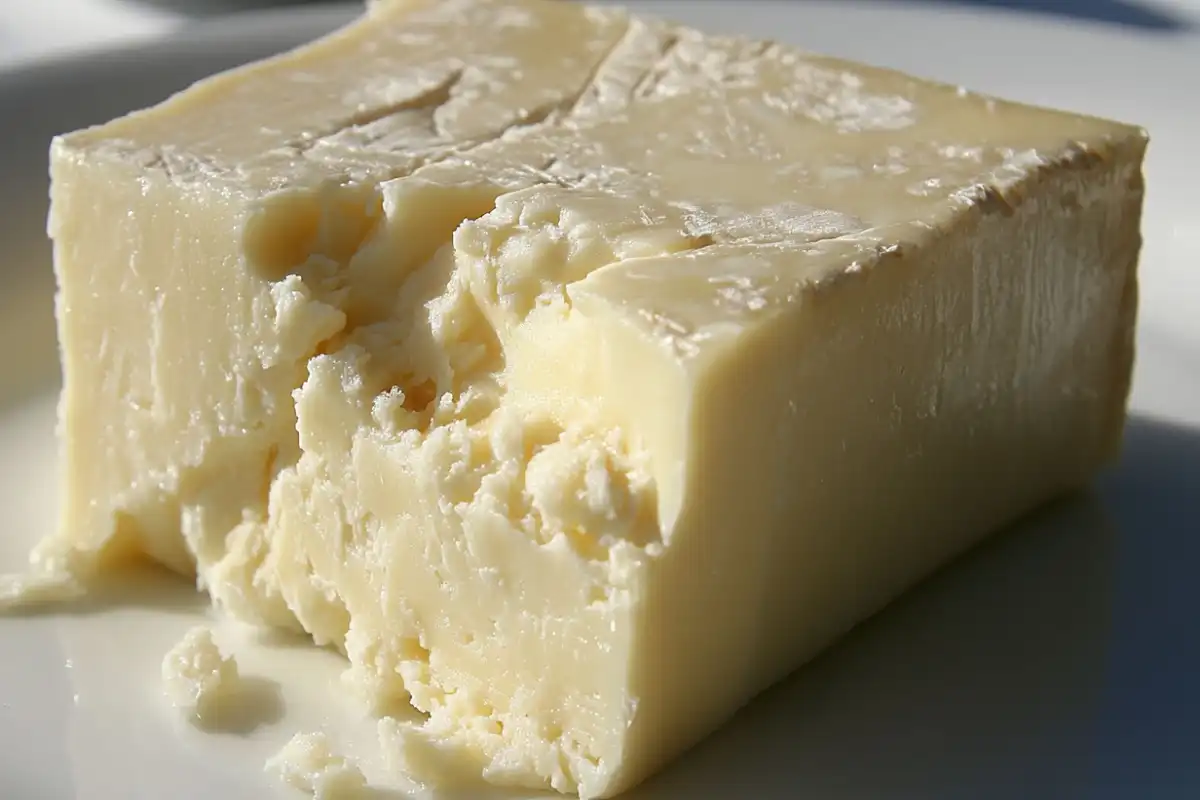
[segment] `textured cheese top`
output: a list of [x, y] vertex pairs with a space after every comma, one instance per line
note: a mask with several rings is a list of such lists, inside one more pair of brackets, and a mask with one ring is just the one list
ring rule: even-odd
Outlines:
[[[801, 288], [865, 266], [903, 242], [919, 243], [966, 206], [1005, 210], [1009, 185], [1052, 162], [1109, 157], [1120, 142], [1142, 139], [1131, 127], [999, 101], [888, 71], [740, 38], [712, 36], [609, 9], [527, 0], [375, 2], [371, 20], [329, 37], [299, 58], [292, 53], [213, 80], [162, 106], [62, 141], [61, 148], [97, 148], [165, 171], [182, 184], [246, 193], [312, 216], [308, 240], [266, 222], [247, 225], [247, 242], [264, 263], [282, 271], [312, 253], [314, 236], [335, 261], [365, 234], [378, 207], [340, 231], [319, 231], [317, 203], [310, 193], [288, 205], [287, 192], [312, 186], [406, 179], [382, 186], [383, 203], [403, 201], [406, 182], [464, 187], [463, 205], [480, 204], [465, 190], [487, 184], [483, 212], [497, 193], [528, 187], [505, 204], [524, 226], [568, 227], [566, 222], [589, 220], [595, 235], [575, 234], [562, 281], [573, 300], [588, 295], [622, 307], [684, 356], [722, 328], [796, 297]], [[536, 303], [537, 288], [501, 275], [493, 291], [509, 317]], [[464, 245], [486, 256], [506, 244], [478, 231]], [[708, 295], [688, 289], [697, 280], [719, 284], [720, 312], [714, 319]]]

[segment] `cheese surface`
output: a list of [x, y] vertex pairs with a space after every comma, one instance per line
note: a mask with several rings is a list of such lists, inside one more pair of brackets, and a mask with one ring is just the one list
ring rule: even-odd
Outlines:
[[214, 715], [219, 715], [222, 700], [235, 694], [239, 676], [238, 664], [234, 658], [223, 653], [215, 640], [211, 628], [199, 626], [189, 631], [165, 656], [161, 668], [164, 691], [173, 706], [186, 716], [202, 723], [211, 723]]
[[1145, 135], [1124, 125], [1006, 103], [885, 70], [551, 0], [380, 0], [354, 25], [304, 49], [207, 80], [154, 108], [54, 140], [51, 215], [65, 384], [61, 416], [66, 499], [60, 531], [34, 554], [45, 574], [81, 576], [145, 555], [197, 580], [223, 611], [252, 623], [299, 630], [348, 656], [347, 682], [381, 723], [382, 740], [399, 741], [398, 714], [413, 705], [427, 720], [402, 737], [426, 743], [463, 773], [497, 784], [607, 797], [636, 784], [921, 577], [1015, 517], [1087, 480], [1117, 449], [1131, 372]]
[[273, 773], [287, 786], [313, 796], [317, 800], [353, 800], [369, 797], [366, 780], [361, 770], [357, 765], [335, 752], [327, 736], [323, 733], [298, 733], [277, 753], [266, 762], [265, 769]]

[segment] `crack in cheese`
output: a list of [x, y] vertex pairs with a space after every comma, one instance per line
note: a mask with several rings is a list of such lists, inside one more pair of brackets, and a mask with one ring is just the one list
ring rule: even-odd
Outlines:
[[60, 532], [34, 554], [46, 571], [85, 573], [140, 553], [190, 575], [229, 613], [258, 624], [298, 629], [349, 657], [349, 679], [374, 713], [386, 717], [409, 702], [427, 715], [424, 736], [492, 783], [607, 797], [635, 784], [931, 570], [1030, 508], [1087, 480], [1118, 447], [1132, 362], [1144, 133], [1124, 125], [1002, 102], [888, 71], [573, 4], [538, 0], [379, 0], [352, 26], [300, 50], [206, 80], [156, 107], [53, 141], [51, 214], [65, 383], [61, 418], [66, 499]]

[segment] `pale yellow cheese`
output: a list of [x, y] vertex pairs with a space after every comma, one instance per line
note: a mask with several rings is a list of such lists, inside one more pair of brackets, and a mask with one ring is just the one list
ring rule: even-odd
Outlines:
[[0, 613], [16, 611], [43, 604], [58, 604], [86, 596], [86, 588], [80, 584], [77, 576], [66, 570], [52, 571], [40, 569], [27, 574], [0, 574]]
[[223, 702], [236, 697], [239, 680], [239, 670], [235, 658], [222, 652], [214, 637], [211, 628], [199, 626], [190, 630], [165, 656], [161, 668], [164, 692], [172, 705], [191, 721], [211, 725], [220, 714]]
[[208, 80], [152, 109], [54, 141], [52, 219], [65, 376], [62, 433], [66, 500], [60, 533], [35, 554], [46, 571], [82, 573], [142, 553], [197, 579], [221, 609], [247, 621], [300, 629], [349, 656], [348, 678], [371, 712], [385, 717], [410, 703], [429, 717], [407, 733], [488, 782], [605, 797], [637, 783], [922, 576], [1016, 516], [1088, 479], [1118, 445], [1132, 362], [1144, 134], [1119, 124], [1014, 105], [879, 69], [550, 0], [378, 1], [360, 22], [308, 48]]
[[276, 775], [285, 785], [310, 795], [317, 800], [354, 800], [370, 796], [365, 777], [358, 765], [334, 751], [327, 735], [320, 732], [295, 734], [265, 765], [266, 770]]

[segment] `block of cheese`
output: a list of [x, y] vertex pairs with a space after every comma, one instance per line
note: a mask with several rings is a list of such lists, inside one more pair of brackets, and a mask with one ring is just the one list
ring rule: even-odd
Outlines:
[[931, 570], [1043, 501], [1086, 482], [1118, 448], [1131, 369], [1145, 134], [1120, 124], [1013, 104], [881, 69], [553, 0], [378, 0], [350, 27], [294, 52], [209, 79], [153, 108], [53, 141], [51, 218], [65, 382], [61, 424], [66, 497], [60, 532], [35, 553], [46, 573], [88, 574], [143, 555], [195, 578], [223, 611], [254, 623], [295, 629], [346, 653], [349, 682], [385, 722], [410, 704], [428, 716], [416, 732], [470, 775], [498, 784], [608, 797], [640, 781]]

